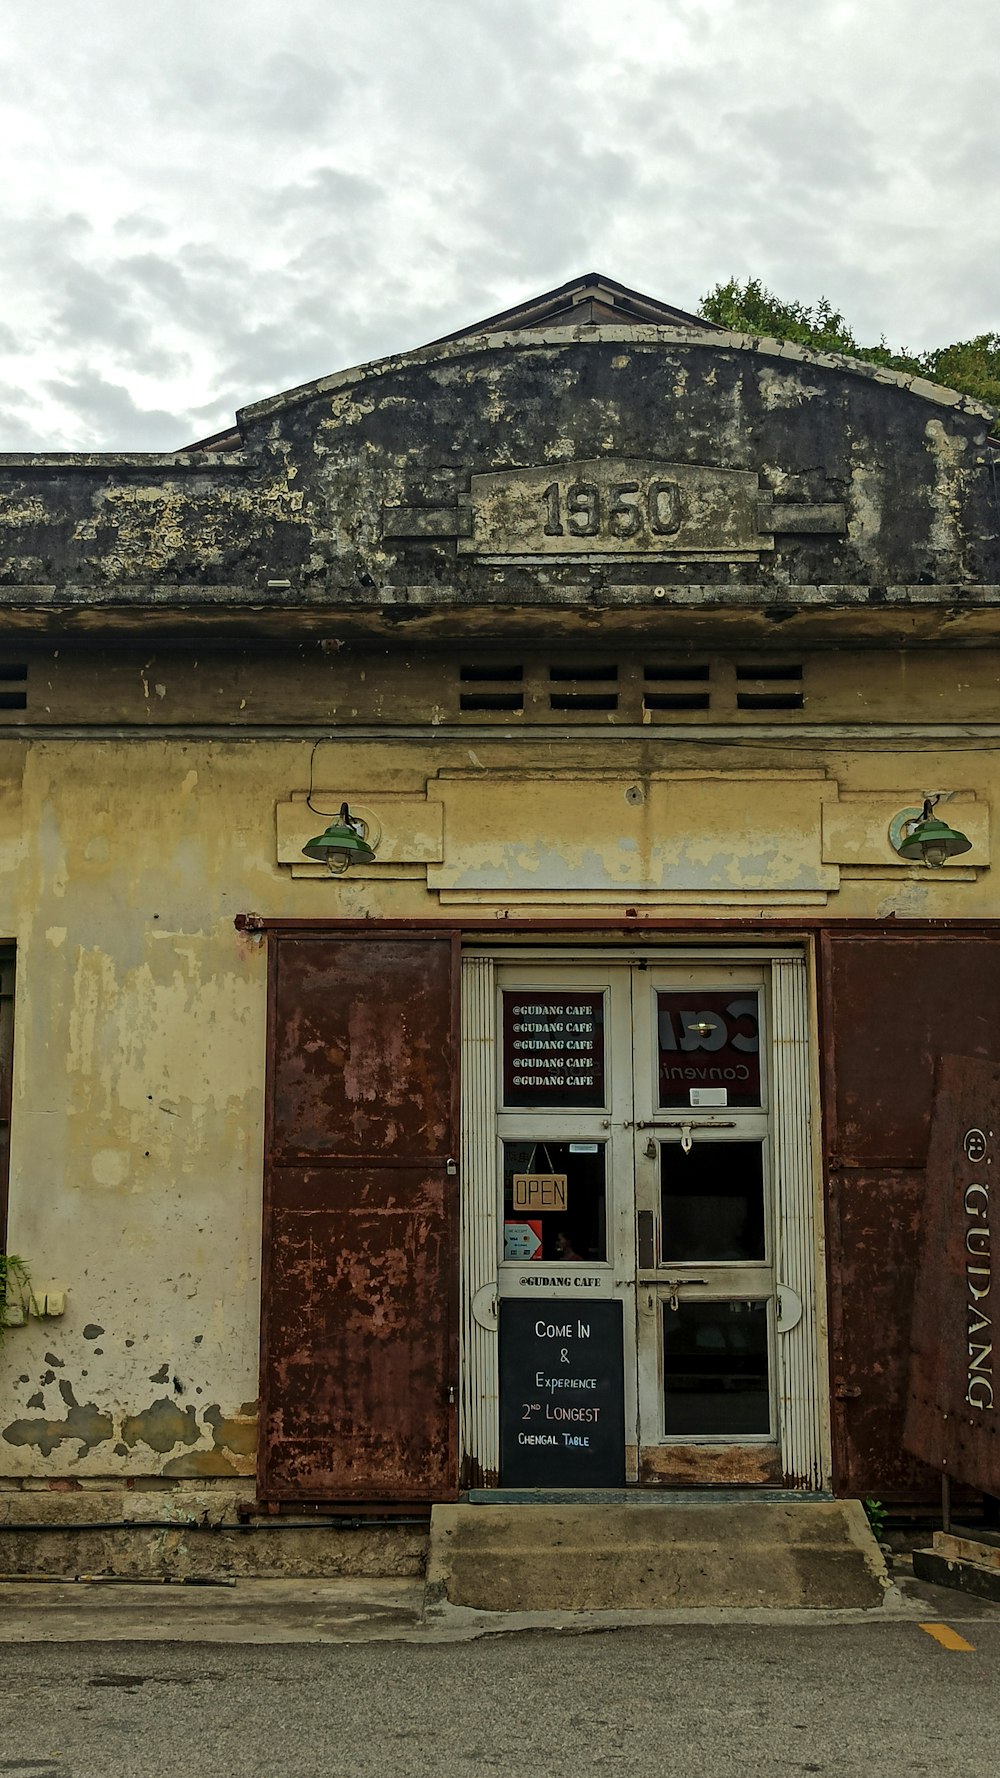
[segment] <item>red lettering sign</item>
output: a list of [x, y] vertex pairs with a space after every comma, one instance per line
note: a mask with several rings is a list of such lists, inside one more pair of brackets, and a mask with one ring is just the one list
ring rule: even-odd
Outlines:
[[657, 992], [659, 1106], [664, 1108], [698, 1106], [703, 1089], [713, 1090], [712, 1103], [758, 1107], [761, 1103], [761, 1078], [759, 1044], [759, 997], [755, 989], [705, 993], [695, 989], [684, 992]]

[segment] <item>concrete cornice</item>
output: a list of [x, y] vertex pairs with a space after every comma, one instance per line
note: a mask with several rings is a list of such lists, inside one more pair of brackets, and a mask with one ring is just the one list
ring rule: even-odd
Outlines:
[[219, 472], [243, 471], [252, 467], [252, 459], [241, 450], [223, 453], [176, 452], [172, 453], [74, 452], [0, 453], [0, 476], [5, 472], [77, 469], [91, 469], [117, 474], [147, 474], [156, 476], [186, 474], [204, 475]]
[[574, 345], [607, 343], [645, 351], [667, 346], [692, 351], [739, 351], [782, 362], [812, 366], [819, 370], [853, 375], [884, 386], [901, 389], [927, 402], [984, 419], [992, 429], [1000, 425], [1000, 411], [924, 378], [894, 371], [847, 355], [825, 353], [791, 342], [746, 333], [646, 325], [588, 326], [492, 333], [449, 341], [390, 356], [335, 373], [241, 408], [236, 415], [240, 426], [261, 421], [326, 394], [333, 393], [413, 367], [445, 364], [517, 348], [522, 351], [550, 351]]

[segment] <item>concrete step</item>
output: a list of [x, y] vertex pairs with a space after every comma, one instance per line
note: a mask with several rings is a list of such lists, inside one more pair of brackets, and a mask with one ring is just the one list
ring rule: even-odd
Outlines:
[[913, 1570], [916, 1577], [940, 1585], [948, 1586], [974, 1596], [1000, 1602], [1000, 1537], [995, 1532], [955, 1528], [950, 1533], [934, 1532], [932, 1548], [912, 1551]]
[[1000, 1535], [985, 1529], [975, 1529], [953, 1526], [950, 1532], [935, 1532], [933, 1536], [933, 1549], [941, 1554], [955, 1560], [972, 1560], [983, 1566], [1000, 1570]]
[[626, 1506], [592, 1504], [448, 1505], [433, 1508], [427, 1578], [429, 1600], [494, 1611], [671, 1609], [706, 1606], [756, 1608], [871, 1608], [881, 1604], [890, 1580], [859, 1501], [843, 1501], [648, 1503], [639, 1512]]

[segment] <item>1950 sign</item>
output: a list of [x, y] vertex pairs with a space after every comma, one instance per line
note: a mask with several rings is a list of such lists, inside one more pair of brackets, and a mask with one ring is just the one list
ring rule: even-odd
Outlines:
[[471, 532], [457, 542], [460, 553], [531, 556], [625, 554], [644, 556], [721, 556], [728, 559], [757, 554], [773, 541], [758, 531], [758, 479], [747, 471], [633, 459], [605, 458], [499, 472], [471, 477]]

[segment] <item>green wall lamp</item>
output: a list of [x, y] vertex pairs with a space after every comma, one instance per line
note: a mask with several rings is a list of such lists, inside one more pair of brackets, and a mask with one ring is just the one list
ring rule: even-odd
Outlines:
[[900, 812], [889, 825], [889, 841], [899, 856], [909, 862], [923, 863], [931, 867], [940, 867], [951, 857], [963, 854], [971, 849], [972, 843], [965, 834], [952, 828], [932, 813], [934, 806], [940, 801], [941, 793], [925, 797], [921, 810], [907, 809]]
[[325, 864], [330, 874], [344, 874], [352, 864], [369, 864], [375, 860], [374, 846], [368, 842], [369, 825], [362, 817], [351, 814], [348, 803], [341, 804], [339, 816], [320, 834], [309, 840], [302, 848], [303, 855], [311, 860]]

